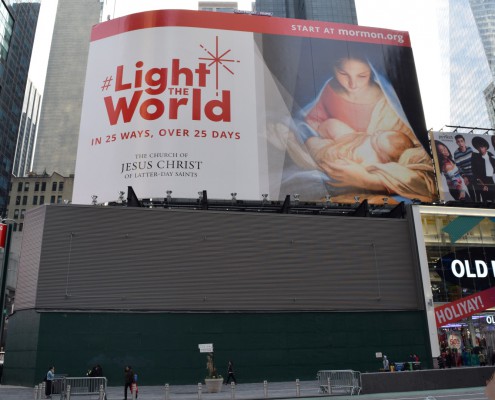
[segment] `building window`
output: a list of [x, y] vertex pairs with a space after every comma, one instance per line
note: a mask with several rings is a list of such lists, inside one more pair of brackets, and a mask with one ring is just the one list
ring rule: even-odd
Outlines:
[[18, 182], [18, 186], [17, 190], [18, 192], [22, 191], [23, 182], [22, 184], [22, 182]]
[[14, 212], [14, 219], [18, 219], [19, 217], [19, 209], [15, 209]]
[[21, 201], [21, 196], [16, 196], [16, 205], [20, 205]]
[[64, 187], [64, 182], [59, 182], [58, 189], [58, 191], [63, 191]]
[[24, 187], [24, 191], [26, 191], [24, 192], [29, 191], [30, 184], [29, 182], [25, 182]]
[[37, 205], [38, 201], [38, 196], [37, 195], [33, 196], [32, 206], [33, 205]]
[[52, 182], [52, 191], [57, 191], [57, 184], [59, 183], [55, 182]]
[[25, 211], [25, 209], [21, 209], [20, 216], [21, 219], [24, 219], [26, 209]]
[[22, 201], [22, 205], [27, 205], [28, 197], [29, 196], [23, 196]]
[[40, 190], [40, 182], [35, 182], [35, 186], [34, 191], [37, 192]]
[[41, 191], [44, 191], [42, 192], [46, 191], [46, 182], [42, 182], [41, 185]]
[[40, 196], [40, 199], [39, 204], [42, 205], [44, 204], [44, 196], [42, 196], [44, 195]]
[[50, 204], [54, 204], [55, 202], [55, 196], [51, 196], [50, 200]]
[[23, 223], [19, 223], [19, 229], [17, 230], [22, 231], [23, 229]]
[[62, 197], [63, 196], [59, 195], [57, 197], [57, 204], [61, 204], [62, 202]]

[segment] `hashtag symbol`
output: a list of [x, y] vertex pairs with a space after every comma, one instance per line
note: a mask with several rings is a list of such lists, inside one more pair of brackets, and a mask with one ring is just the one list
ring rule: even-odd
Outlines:
[[103, 86], [101, 86], [101, 91], [108, 90], [108, 89], [111, 85], [111, 81], [114, 79], [110, 76], [111, 77], [106, 77], [106, 78], [103, 82]]

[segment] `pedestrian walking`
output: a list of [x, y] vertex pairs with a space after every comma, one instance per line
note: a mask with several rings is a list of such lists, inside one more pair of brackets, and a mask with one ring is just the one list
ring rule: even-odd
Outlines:
[[132, 398], [132, 386], [134, 382], [134, 370], [133, 372], [131, 365], [130, 367], [129, 365], [125, 367], [124, 372], [124, 380], [125, 384], [124, 395], [124, 400], [127, 400], [127, 390], [129, 389]]
[[228, 363], [227, 378], [225, 384], [228, 384], [232, 378], [232, 381], [236, 384], [237, 384], [233, 368], [233, 364], [232, 361], [229, 361]]

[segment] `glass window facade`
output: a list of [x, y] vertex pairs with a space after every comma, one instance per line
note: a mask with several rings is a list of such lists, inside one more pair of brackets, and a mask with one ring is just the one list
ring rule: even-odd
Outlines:
[[[420, 211], [421, 226], [417, 231], [418, 237], [424, 241], [424, 249], [419, 248], [420, 258], [424, 257], [422, 263], [423, 275], [428, 274], [424, 289], [426, 297], [429, 298], [431, 288], [432, 306], [439, 307], [467, 298], [485, 290], [495, 287], [495, 209], [480, 209], [447, 207], [421, 206]], [[495, 346], [495, 310], [482, 306], [479, 312], [466, 318], [438, 326], [433, 322], [430, 329], [437, 334], [440, 353], [438, 361], [446, 366], [472, 366], [479, 365], [492, 356]]]
[[8, 186], [12, 173], [24, 95], [35, 32], [40, 6], [38, 2], [29, 2], [0, 0], [0, 128], [2, 134], [2, 142], [0, 146], [0, 214], [4, 214], [7, 208]]
[[354, 0], [334, 0], [332, 1], [324, 0], [256, 0], [256, 11], [271, 12], [274, 16], [292, 18], [314, 20], [353, 24], [357, 24], [357, 15]]
[[0, 2], [0, 59], [6, 62], [9, 51], [10, 42], [12, 35], [13, 30], [14, 20], [7, 7], [3, 2]]
[[[493, 212], [493, 218], [480, 216], [467, 216], [436, 214], [422, 214], [421, 217], [428, 262], [428, 266], [434, 302], [451, 302], [473, 294], [479, 291], [495, 286], [495, 279], [492, 267], [492, 259], [495, 266], [495, 212]], [[486, 277], [468, 276], [476, 273], [475, 266], [477, 260], [484, 261], [489, 269]], [[454, 260], [461, 260], [465, 266], [468, 260], [470, 271], [465, 273], [461, 277], [462, 269], [451, 266]], [[459, 229], [456, 234], [463, 235], [458, 237], [448, 233], [452, 229]]]

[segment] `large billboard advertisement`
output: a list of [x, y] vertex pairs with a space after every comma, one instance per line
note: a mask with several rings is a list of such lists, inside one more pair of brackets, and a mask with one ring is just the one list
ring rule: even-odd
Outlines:
[[494, 181], [495, 165], [495, 143], [494, 136], [452, 132], [432, 132], [432, 146], [436, 172], [437, 173], [440, 199], [444, 201], [472, 201], [481, 202], [486, 201], [495, 202], [495, 185]]
[[225, 199], [235, 192], [238, 198], [256, 200], [267, 194], [270, 200], [279, 200], [298, 193], [300, 200], [321, 201], [330, 198], [336, 202], [356, 202], [356, 197], [377, 203], [417, 199], [426, 202], [435, 200], [436, 188], [428, 141], [409, 36], [404, 32], [349, 25], [256, 16], [190, 11], [163, 10], [135, 14], [98, 24], [93, 28], [88, 63], [77, 157], [73, 201], [80, 204], [90, 203], [94, 194], [101, 201], [112, 201], [130, 185], [139, 197], [164, 198], [168, 189], [174, 197], [196, 198], [199, 191], [207, 190], [209, 198]]

